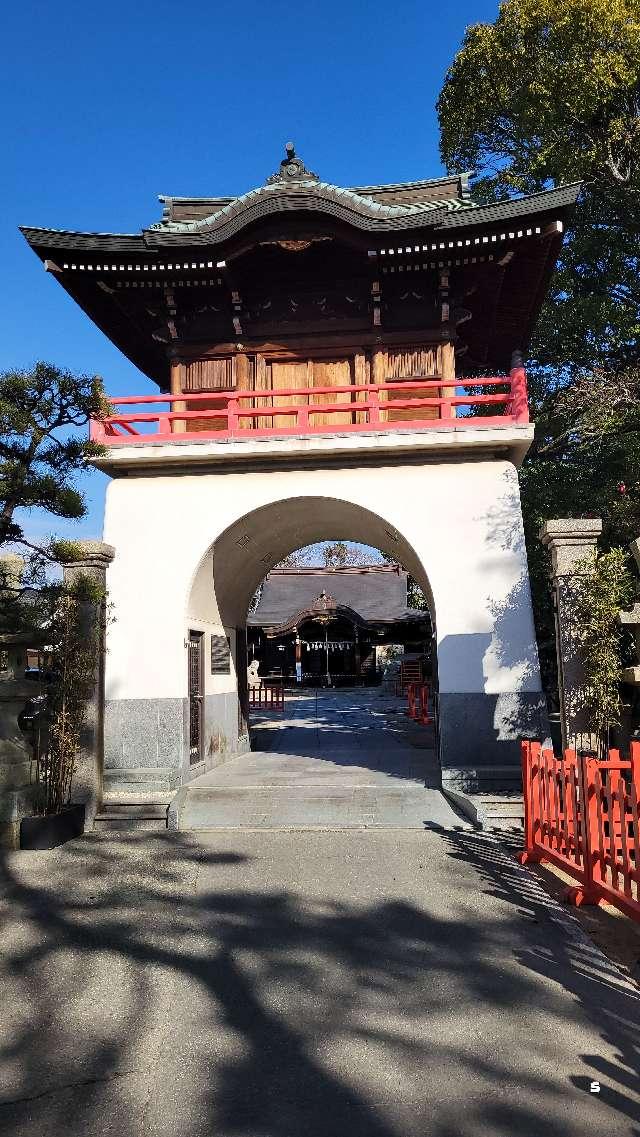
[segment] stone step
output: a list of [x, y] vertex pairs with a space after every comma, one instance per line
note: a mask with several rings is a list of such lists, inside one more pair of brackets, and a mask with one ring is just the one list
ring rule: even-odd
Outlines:
[[486, 826], [492, 829], [501, 829], [522, 828], [524, 824], [524, 803], [522, 798], [486, 798], [481, 802]]
[[102, 808], [96, 816], [94, 825], [96, 830], [135, 829], [167, 829], [167, 819], [168, 803], [143, 800], [138, 796], [138, 801], [134, 802], [112, 801], [104, 802]]
[[139, 801], [135, 803], [110, 804], [100, 810], [99, 816], [124, 818], [129, 817], [140, 817], [157, 818], [166, 817], [167, 807], [163, 804], [149, 803], [145, 801]]
[[126, 831], [143, 830], [166, 831], [167, 827], [166, 819], [143, 818], [135, 819], [105, 817], [97, 814], [94, 824], [95, 831], [114, 831], [121, 830]]
[[103, 777], [104, 792], [131, 793], [144, 793], [146, 799], [148, 793], [157, 793], [168, 792], [172, 789], [173, 773], [165, 768], [141, 767], [143, 768], [117, 768], [105, 769]]
[[524, 803], [522, 799], [503, 799], [482, 799], [481, 802], [484, 812], [488, 815], [505, 815], [524, 816]]
[[144, 786], [131, 791], [111, 790], [104, 792], [102, 801], [103, 809], [115, 805], [161, 805], [168, 806], [174, 796], [175, 790], [150, 791]]
[[403, 783], [399, 780], [386, 788], [378, 785], [338, 784], [216, 787], [194, 788], [195, 783], [182, 787], [172, 802], [169, 812], [169, 828], [184, 830], [197, 830], [247, 828], [341, 829], [356, 828], [413, 828], [421, 830], [433, 822], [447, 828], [460, 823], [460, 819], [439, 790]]

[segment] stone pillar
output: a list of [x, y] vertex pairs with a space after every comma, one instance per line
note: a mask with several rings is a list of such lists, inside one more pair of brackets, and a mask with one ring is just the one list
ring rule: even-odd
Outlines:
[[[18, 726], [18, 717], [27, 699], [36, 693], [35, 686], [24, 679], [24, 672], [27, 665], [27, 647], [33, 646], [28, 634], [0, 634], [0, 848], [15, 849], [19, 847], [20, 818], [31, 813], [31, 746]], [[0, 582], [12, 587], [20, 586], [25, 560], [16, 554], [5, 554], [0, 559]]]
[[[93, 693], [87, 704], [85, 724], [81, 739], [81, 748], [77, 758], [71, 794], [72, 802], [86, 804], [86, 827], [91, 828], [102, 797], [103, 760], [104, 754], [104, 689], [105, 667], [105, 616], [106, 606], [104, 601], [98, 605], [88, 604], [83, 615], [87, 628], [91, 628], [96, 621], [98, 625], [98, 645]], [[82, 553], [81, 559], [63, 565], [63, 574], [65, 583], [72, 585], [79, 576], [88, 576], [101, 588], [106, 589], [106, 571], [115, 554], [114, 547], [99, 541], [86, 541], [73, 543]]]
[[575, 612], [580, 573], [577, 566], [584, 558], [597, 549], [597, 543], [602, 530], [602, 520], [595, 519], [551, 519], [544, 524], [540, 534], [541, 543], [550, 550], [552, 562], [551, 571], [554, 599], [559, 693], [563, 748], [597, 750], [597, 739], [592, 732], [588, 713], [585, 709], [586, 687], [583, 662], [580, 649], [580, 639]]

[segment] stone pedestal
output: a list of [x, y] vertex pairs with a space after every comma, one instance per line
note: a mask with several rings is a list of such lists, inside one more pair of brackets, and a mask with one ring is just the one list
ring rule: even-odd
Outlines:
[[21, 818], [31, 812], [31, 771], [32, 753], [31, 746], [18, 726], [17, 719], [25, 704], [26, 700], [34, 695], [34, 685], [20, 678], [0, 678], [0, 847], [14, 849], [19, 847], [19, 830]]
[[[102, 797], [102, 788], [104, 745], [104, 695], [105, 617], [106, 605], [104, 601], [98, 604], [87, 604], [81, 616], [88, 632], [98, 623], [98, 640], [92, 697], [88, 701], [80, 751], [77, 757], [71, 795], [72, 802], [85, 804], [86, 827], [91, 828]], [[97, 541], [76, 542], [82, 553], [81, 558], [63, 566], [64, 583], [72, 584], [80, 577], [89, 577], [102, 589], [106, 590], [106, 570], [116, 554], [113, 546]]]
[[[27, 648], [33, 645], [30, 635], [0, 633], [0, 847], [14, 849], [19, 847], [19, 833], [21, 817], [31, 813], [31, 773], [32, 747], [18, 725], [17, 719], [27, 700], [36, 693], [35, 686], [24, 679], [24, 672], [27, 666]], [[11, 553], [0, 556], [0, 587], [19, 588], [24, 568], [24, 557]]]
[[576, 617], [576, 598], [582, 574], [578, 564], [595, 549], [602, 530], [601, 519], [554, 519], [546, 522], [541, 531], [539, 540], [550, 549], [552, 561], [551, 573], [554, 596], [559, 691], [563, 748], [597, 749], [597, 739], [592, 733], [589, 713], [585, 709], [587, 690], [580, 644], [580, 631]]

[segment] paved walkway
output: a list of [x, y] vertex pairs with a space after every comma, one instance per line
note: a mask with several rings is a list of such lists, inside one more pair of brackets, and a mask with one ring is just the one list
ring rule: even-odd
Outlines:
[[[6, 854], [0, 862], [0, 925], [2, 929], [0, 1044], [0, 1132], [7, 1137], [517, 1137], [632, 1137], [640, 1128], [638, 995], [585, 939], [574, 921], [543, 896], [536, 882], [488, 837], [469, 830], [381, 830], [336, 832], [91, 835], [51, 853]], [[602, 1084], [599, 1096], [588, 1091], [593, 1078]]]
[[366, 690], [304, 692], [286, 697], [285, 714], [255, 716], [252, 720], [254, 750], [191, 782], [180, 794], [174, 808], [179, 829], [211, 829], [221, 827], [420, 827], [433, 822], [446, 826], [460, 820], [439, 789], [439, 774], [432, 729], [414, 725], [406, 714], [406, 700], [383, 695], [379, 689]]

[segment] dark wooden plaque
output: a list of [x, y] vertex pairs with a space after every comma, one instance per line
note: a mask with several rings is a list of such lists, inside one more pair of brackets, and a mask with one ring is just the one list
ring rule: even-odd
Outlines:
[[230, 648], [230, 640], [228, 636], [211, 634], [211, 674], [230, 674], [231, 653]]

